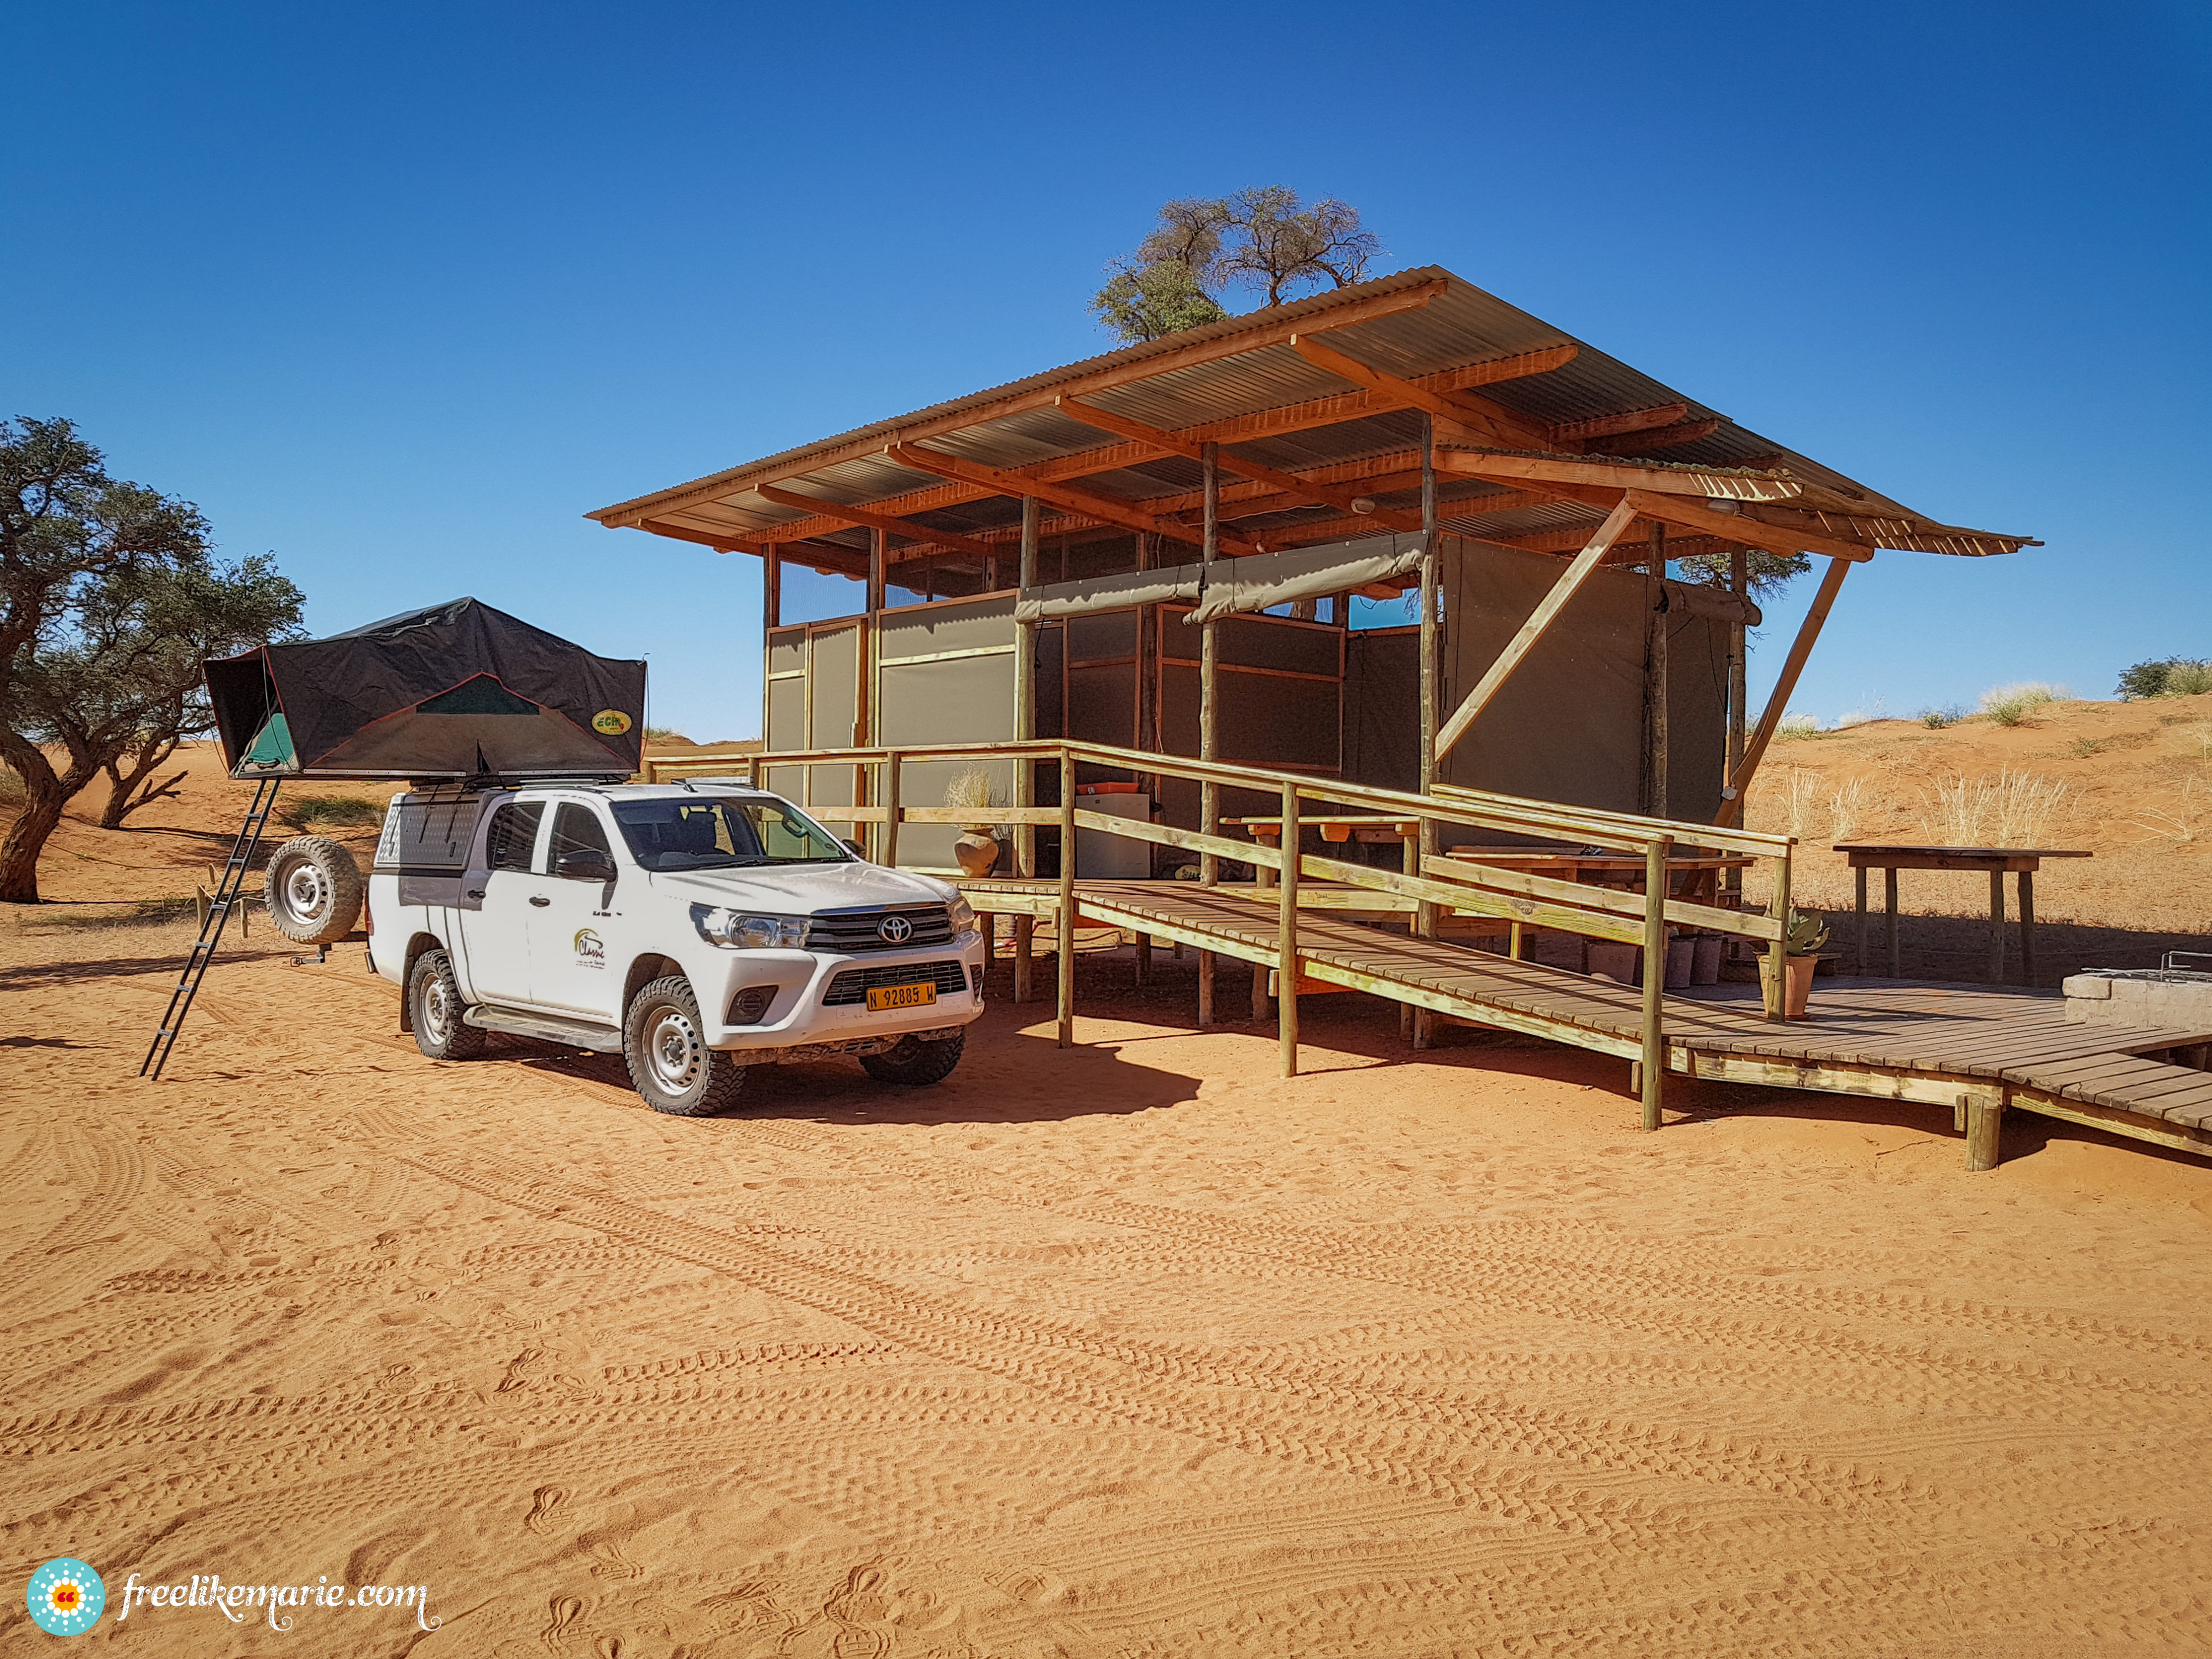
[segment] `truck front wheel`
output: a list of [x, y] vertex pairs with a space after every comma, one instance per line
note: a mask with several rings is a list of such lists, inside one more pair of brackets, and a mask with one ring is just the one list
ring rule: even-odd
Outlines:
[[880, 1082], [925, 1086], [939, 1083], [954, 1070], [963, 1053], [964, 1030], [949, 1038], [927, 1042], [909, 1036], [883, 1053], [861, 1057], [860, 1064], [872, 1078]]
[[641, 989], [629, 1005], [623, 1027], [623, 1054], [637, 1093], [655, 1110], [679, 1116], [709, 1115], [733, 1107], [744, 1083], [744, 1070], [732, 1054], [705, 1047], [696, 997], [685, 978], [673, 976], [652, 981]]
[[411, 1028], [420, 1050], [434, 1060], [465, 1060], [479, 1057], [488, 1046], [485, 1030], [465, 1024], [463, 1018], [465, 1006], [447, 952], [431, 948], [417, 957], [409, 976], [407, 990]]

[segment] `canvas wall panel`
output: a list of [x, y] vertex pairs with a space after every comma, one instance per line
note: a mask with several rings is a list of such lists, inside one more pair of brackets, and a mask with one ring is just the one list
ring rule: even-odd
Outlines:
[[933, 605], [917, 610], [886, 611], [881, 618], [879, 655], [883, 660], [1011, 644], [1013, 638], [1012, 596], [1005, 594], [960, 605]]

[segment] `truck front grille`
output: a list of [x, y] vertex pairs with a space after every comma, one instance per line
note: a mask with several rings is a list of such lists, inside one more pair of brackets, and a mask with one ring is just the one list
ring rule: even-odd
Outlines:
[[823, 997], [823, 1006], [842, 1006], [864, 1004], [868, 989], [933, 981], [940, 997], [959, 994], [967, 988], [967, 976], [961, 961], [950, 960], [843, 970], [834, 976]]
[[[944, 904], [924, 904], [816, 914], [809, 921], [807, 948], [843, 954], [858, 954], [892, 949], [908, 949], [946, 944], [953, 938], [948, 910]], [[903, 937], [885, 938], [882, 930], [886, 919], [900, 917], [909, 930]]]

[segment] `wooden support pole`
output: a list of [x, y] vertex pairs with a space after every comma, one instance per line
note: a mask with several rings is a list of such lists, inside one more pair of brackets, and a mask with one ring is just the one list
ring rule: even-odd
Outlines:
[[1280, 1075], [1286, 1079], [1298, 1075], [1299, 963], [1297, 954], [1297, 901], [1299, 884], [1299, 801], [1296, 783], [1285, 782], [1281, 793], [1283, 863], [1278, 905], [1279, 981], [1278, 1004]]
[[[1732, 777], [1740, 770], [1745, 747], [1747, 689], [1747, 629], [1741, 619], [1731, 625], [1729, 632], [1729, 712], [1726, 758], [1723, 779]], [[1739, 599], [1747, 599], [1749, 584], [1749, 550], [1739, 545], [1730, 549], [1729, 589]], [[1741, 894], [1743, 872], [1740, 867], [1726, 872], [1728, 891]]]
[[[1032, 742], [1036, 737], [1036, 678], [1038, 635], [1036, 623], [1016, 623], [1014, 737], [1017, 742]], [[1024, 592], [1036, 586], [1041, 508], [1036, 497], [1024, 497], [1018, 573], [1018, 588]], [[1014, 828], [1015, 869], [1020, 879], [1036, 879], [1036, 826], [1025, 823]], [[1035, 805], [1035, 761], [1024, 758], [1015, 762], [1014, 804], [1024, 806]], [[1017, 956], [1017, 1001], [1025, 1000], [1029, 989], [1025, 952]]]
[[[1423, 872], [1421, 860], [1423, 856], [1420, 839], [1418, 835], [1402, 841], [1402, 873], [1409, 877], [1420, 877]], [[1400, 1002], [1401, 1039], [1412, 1044], [1416, 1034], [1416, 1008], [1412, 1003]]]
[[[1217, 687], [1218, 646], [1216, 624], [1210, 621], [1200, 624], [1200, 757], [1209, 763], [1217, 760]], [[1209, 567], [1218, 556], [1219, 471], [1217, 443], [1206, 441], [1201, 450], [1203, 507], [1201, 563]], [[1200, 832], [1208, 836], [1218, 834], [1220, 812], [1219, 785], [1210, 780], [1201, 781]], [[1210, 853], [1200, 855], [1200, 883], [1208, 887], [1218, 884], [1219, 857]]]
[[901, 776], [900, 755], [893, 750], [886, 754], [882, 763], [882, 803], [885, 810], [884, 822], [882, 826], [883, 864], [888, 867], [896, 867], [897, 863], [901, 811]]
[[1073, 1033], [1076, 843], [1075, 813], [1075, 762], [1064, 752], [1060, 764], [1060, 826], [1058, 925], [1058, 1046], [1063, 1048], [1073, 1047]]
[[1613, 507], [1597, 532], [1557, 581], [1455, 712], [1436, 739], [1438, 753], [1446, 752], [1458, 741], [1602, 561], [1607, 550], [1629, 527], [1635, 512], [1625, 501]]
[[1724, 827], [1741, 824], [1745, 794], [1785, 709], [1805, 663], [1832, 605], [1852, 562], [1832, 557], [1814, 601], [1795, 639], [1755, 733], [1748, 740], [1743, 759], [1730, 775], [1720, 812], [1716, 817], [1715, 824]]
[[1893, 867], [1885, 869], [1885, 922], [1889, 977], [1893, 980], [1901, 977], [1901, 962], [1899, 928], [1899, 872]]
[[1034, 994], [1033, 975], [1035, 917], [1018, 915], [1014, 920], [1013, 999], [1017, 1006], [1031, 1000]]
[[1134, 983], [1140, 988], [1149, 984], [1152, 964], [1152, 939], [1148, 933], [1139, 930], [1136, 935], [1134, 942], [1135, 955]]
[[2003, 1107], [2001, 1100], [1984, 1100], [1978, 1097], [1970, 1100], [1967, 1109], [1966, 1168], [1971, 1172], [1984, 1172], [1996, 1168], [2001, 1159], [2001, 1132]]
[[2000, 987], [2004, 981], [2005, 944], [2004, 930], [2005, 902], [2002, 870], [1999, 869], [1990, 872], [1990, 984]]
[[779, 549], [771, 544], [763, 553], [763, 609], [764, 626], [771, 629], [781, 625], [781, 557]]
[[1653, 1132], [1662, 1126], [1662, 1082], [1666, 1069], [1667, 1052], [1663, 1030], [1663, 994], [1667, 969], [1668, 944], [1664, 910], [1668, 883], [1668, 860], [1674, 845], [1670, 837], [1657, 837], [1647, 844], [1645, 866], [1645, 909], [1643, 953], [1643, 1024], [1640, 1087], [1642, 1129]]
[[1200, 950], [1198, 953], [1198, 1024], [1202, 1029], [1215, 1024], [1215, 977], [1216, 953], [1209, 950]]
[[[1424, 548], [1419, 568], [1419, 791], [1425, 796], [1433, 793], [1437, 763], [1441, 658], [1437, 489], [1432, 416], [1425, 411], [1421, 417], [1421, 516]], [[1417, 1051], [1430, 1048], [1434, 1033], [1431, 1011], [1417, 1006], [1413, 1013], [1412, 1045]], [[1422, 902], [1415, 911], [1413, 931], [1419, 938], [1434, 939], [1437, 933], [1437, 913], [1435, 905]], [[1425, 860], [1440, 852], [1435, 821], [1424, 817], [1419, 830], [1419, 854]]]
[[1269, 1015], [1268, 972], [1264, 964], [1255, 962], [1253, 965], [1250, 994], [1250, 1019], [1256, 1024], [1264, 1022]]
[[1650, 526], [1647, 572], [1647, 653], [1646, 672], [1650, 769], [1649, 814], [1662, 818], [1669, 817], [1668, 618], [1667, 614], [1666, 565], [1666, 526], [1656, 520]]
[[1868, 870], [1863, 866], [1854, 869], [1855, 886], [1855, 908], [1856, 927], [1856, 971], [1862, 975], [1866, 975], [1869, 932]]
[[2036, 983], [2036, 974], [2033, 953], [2033, 872], [2023, 869], [2017, 875], [2021, 939], [2024, 983], [2033, 989]]
[[1787, 1023], [1787, 939], [1791, 917], [1791, 860], [1786, 854], [1777, 859], [1772, 914], [1779, 921], [1780, 930], [1768, 949], [1771, 1000], [1764, 1012], [1768, 1022]]

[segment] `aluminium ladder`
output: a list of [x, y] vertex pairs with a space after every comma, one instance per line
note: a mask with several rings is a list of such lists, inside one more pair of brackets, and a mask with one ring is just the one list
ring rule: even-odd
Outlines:
[[251, 861], [258, 847], [265, 823], [274, 805], [281, 780], [260, 780], [199, 933], [138, 1075], [158, 1080], [221, 938], [231, 907], [239, 900]]

